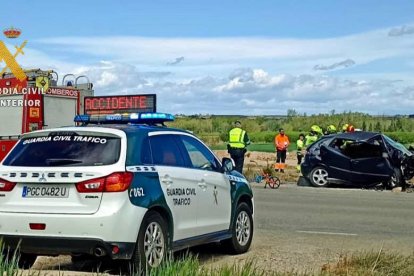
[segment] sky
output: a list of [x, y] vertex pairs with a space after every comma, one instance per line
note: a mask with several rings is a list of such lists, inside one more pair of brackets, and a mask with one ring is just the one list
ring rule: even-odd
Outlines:
[[[285, 1], [244, 0], [234, 1], [219, 0], [201, 1], [160, 0], [122, 1], [39, 1], [33, 2], [18, 0], [3, 2], [0, 6], [0, 30], [12, 27], [21, 29], [22, 35], [17, 39], [0, 38], [11, 49], [27, 40], [23, 55], [17, 56], [17, 61], [26, 68], [54, 69], [61, 76], [68, 73], [87, 76], [94, 83], [95, 95], [157, 93], [158, 111], [179, 114], [284, 115], [290, 108], [300, 113], [312, 114], [351, 111], [380, 115], [414, 114], [414, 1], [353, 0]], [[0, 62], [0, 69], [6, 65]]]

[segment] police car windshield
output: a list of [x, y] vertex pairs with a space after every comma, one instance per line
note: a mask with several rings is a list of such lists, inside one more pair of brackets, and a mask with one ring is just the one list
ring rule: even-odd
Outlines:
[[114, 164], [119, 160], [121, 139], [112, 136], [108, 137], [103, 136], [71, 134], [72, 135], [56, 135], [40, 136], [22, 139], [5, 160], [2, 165], [15, 166], [41, 167], [68, 166], [97, 166]]

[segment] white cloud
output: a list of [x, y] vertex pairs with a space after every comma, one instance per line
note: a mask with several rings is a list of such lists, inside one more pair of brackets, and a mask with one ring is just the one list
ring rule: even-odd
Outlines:
[[160, 78], [149, 79], [145, 77], [145, 72], [140, 72], [130, 65], [114, 63], [109, 67], [107, 63], [101, 63], [81, 72], [87, 74], [97, 84], [96, 89], [101, 94], [123, 94], [156, 93], [158, 97], [158, 109], [166, 112], [192, 114], [196, 113], [225, 114], [285, 114], [287, 109], [295, 109], [300, 112], [314, 113], [325, 112], [334, 109], [339, 111], [352, 110], [377, 114], [409, 113], [411, 109], [408, 104], [404, 104], [405, 109], [401, 109], [401, 104], [394, 99], [404, 96], [409, 103], [414, 102], [414, 89], [409, 86], [403, 87], [404, 83], [384, 80], [355, 80], [325, 75], [308, 75], [272, 74], [262, 69], [252, 69], [246, 68], [235, 70], [227, 78], [205, 77], [180, 81], [172, 79]]
[[263, 89], [275, 87], [281, 87], [290, 85], [292, 77], [289, 75], [284, 74], [272, 76], [268, 73], [261, 69], [251, 69], [245, 68], [237, 70], [230, 74], [230, 80], [226, 83], [215, 88], [215, 91], [223, 92], [228, 91], [237, 90], [243, 92], [250, 93], [252, 89]]
[[[287, 109], [295, 109], [300, 112], [317, 113], [332, 110], [352, 110], [377, 114], [412, 113], [414, 98], [412, 71], [408, 65], [405, 70], [398, 69], [398, 60], [403, 60], [407, 64], [413, 64], [414, 56], [414, 43], [411, 36], [393, 37], [388, 36], [389, 28], [370, 32], [335, 38], [315, 39], [284, 39], [252, 37], [248, 38], [158, 38], [132, 37], [65, 37], [34, 40], [21, 60], [25, 66], [56, 69], [60, 74], [71, 73], [87, 75], [95, 85], [96, 95], [152, 93], [158, 93], [159, 110], [175, 113], [258, 114], [285, 114]], [[384, 60], [394, 61], [393, 66], [376, 67], [375, 62]], [[180, 66], [167, 66], [167, 60], [173, 63], [185, 55], [185, 62], [181, 61]], [[346, 70], [331, 70], [352, 65], [354, 60], [359, 62]], [[313, 69], [315, 64], [319, 64], [319, 69], [330, 69], [323, 71]], [[49, 49], [53, 50], [54, 56], [46, 53]], [[178, 57], [175, 61], [171, 61], [171, 57]], [[65, 57], [57, 60], [56, 56]]]
[[102, 87], [107, 86], [112, 84], [113, 85], [117, 83], [118, 82], [119, 84], [119, 80], [118, 76], [113, 73], [106, 71], [105, 71], [101, 73], [101, 78], [97, 80], [96, 85], [97, 83], [97, 87]]

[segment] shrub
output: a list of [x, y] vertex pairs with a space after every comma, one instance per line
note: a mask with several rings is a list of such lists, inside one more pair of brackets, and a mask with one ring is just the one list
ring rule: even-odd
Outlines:
[[414, 143], [414, 133], [412, 132], [387, 132], [383, 133], [385, 134], [394, 140], [403, 144], [409, 144]]

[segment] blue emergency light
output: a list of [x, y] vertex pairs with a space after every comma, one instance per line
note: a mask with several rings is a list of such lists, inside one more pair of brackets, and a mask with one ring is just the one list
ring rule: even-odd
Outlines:
[[163, 124], [164, 122], [173, 121], [176, 119], [172, 114], [164, 113], [130, 113], [128, 114], [118, 114], [96, 115], [77, 115], [73, 120], [78, 123], [89, 124], [125, 124], [129, 123], [134, 124], [146, 124], [150, 125], [159, 124]]

